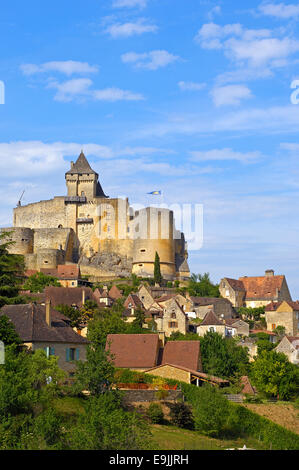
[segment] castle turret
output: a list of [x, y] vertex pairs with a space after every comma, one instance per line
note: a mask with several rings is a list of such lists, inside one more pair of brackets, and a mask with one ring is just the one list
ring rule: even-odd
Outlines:
[[154, 271], [155, 254], [157, 252], [160, 258], [160, 263], [161, 273], [164, 279], [174, 279], [176, 272], [175, 261], [174, 236], [173, 238], [174, 229], [173, 212], [165, 209], [149, 207], [135, 213], [135, 235], [133, 254], [133, 268], [132, 272], [141, 277], [153, 277]]
[[74, 196], [85, 197], [88, 199], [92, 199], [96, 197], [108, 198], [104, 193], [100, 183], [98, 180], [99, 176], [90, 166], [82, 150], [80, 154], [75, 163], [71, 162], [71, 168], [65, 175], [68, 192], [67, 196]]

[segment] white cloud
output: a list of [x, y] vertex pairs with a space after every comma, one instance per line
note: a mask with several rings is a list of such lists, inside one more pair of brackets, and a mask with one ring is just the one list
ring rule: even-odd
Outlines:
[[115, 0], [112, 5], [113, 8], [131, 8], [135, 7], [144, 8], [147, 6], [147, 0]]
[[202, 83], [190, 82], [181, 81], [177, 83], [179, 87], [182, 91], [199, 91], [206, 87], [206, 83]]
[[72, 101], [75, 97], [82, 96], [80, 97], [87, 96], [91, 93], [90, 88], [93, 83], [91, 79], [85, 78], [80, 79], [75, 79], [69, 80], [65, 82], [60, 83], [56, 81], [52, 81], [48, 84], [47, 88], [54, 88], [58, 91], [54, 97], [55, 101], [67, 102]]
[[212, 98], [214, 103], [217, 107], [225, 105], [239, 105], [243, 99], [248, 99], [252, 97], [251, 90], [247, 87], [243, 85], [226, 85], [228, 86], [216, 87], [211, 91]]
[[33, 64], [21, 64], [20, 68], [24, 75], [33, 75], [38, 73], [57, 72], [62, 73], [67, 75], [97, 73], [99, 68], [96, 66], [92, 66], [85, 62], [81, 62], [69, 60], [70, 61], [57, 61], [47, 62], [39, 65]]
[[132, 52], [126, 53], [121, 56], [121, 60], [125, 63], [129, 63], [134, 64], [135, 67], [140, 68], [151, 70], [156, 70], [159, 68], [164, 67], [180, 59], [179, 57], [172, 54], [165, 50], [155, 50], [147, 53], [138, 53]]
[[198, 161], [196, 162], [205, 161], [218, 161], [233, 160], [238, 161], [246, 163], [254, 162], [261, 159], [261, 154], [259, 151], [251, 152], [246, 152], [244, 153], [235, 151], [230, 148], [225, 148], [223, 149], [216, 149], [205, 151], [196, 151], [190, 152], [192, 156], [192, 161]]
[[250, 68], [280, 67], [286, 65], [290, 56], [299, 51], [299, 41], [286, 36], [281, 38], [274, 37], [272, 31], [267, 29], [244, 29], [242, 25], [238, 24], [228, 24], [224, 26], [220, 26], [214, 23], [209, 23], [203, 25], [196, 35], [195, 40], [205, 49], [223, 50], [226, 56], [231, 60], [237, 63]]
[[130, 91], [124, 90], [117, 88], [105, 88], [107, 89], [98, 90], [94, 90], [92, 94], [95, 100], [104, 101], [108, 101], [112, 102], [119, 101], [138, 101], [143, 100], [145, 99], [142, 94], [136, 93], [134, 93]]
[[215, 17], [213, 16], [220, 15], [221, 13], [221, 8], [220, 6], [216, 6], [214, 7], [210, 10], [208, 14], [208, 18], [211, 20]]
[[286, 19], [297, 18], [299, 15], [299, 5], [281, 3], [277, 4], [269, 3], [261, 3], [263, 4], [259, 5], [258, 10], [263, 14], [267, 16], [272, 16], [278, 18]]
[[136, 35], [140, 35], [144, 33], [151, 32], [156, 32], [158, 28], [157, 25], [149, 24], [145, 18], [139, 18], [136, 22], [116, 23], [108, 26], [105, 31], [108, 34], [114, 39], [125, 37], [128, 37]]
[[92, 89], [93, 81], [87, 78], [80, 79], [74, 79], [60, 83], [56, 81], [51, 81], [46, 88], [53, 88], [57, 90], [54, 100], [62, 102], [70, 102], [76, 100], [83, 101], [87, 99], [98, 101], [108, 101], [112, 102], [121, 101], [137, 101], [145, 99], [143, 95], [139, 93], [134, 93], [130, 91], [117, 88], [114, 87], [102, 89]]

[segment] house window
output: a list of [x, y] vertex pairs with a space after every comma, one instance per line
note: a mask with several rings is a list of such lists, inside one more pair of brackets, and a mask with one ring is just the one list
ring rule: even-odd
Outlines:
[[77, 348], [66, 348], [66, 361], [68, 362], [72, 361], [79, 360], [79, 349]]
[[46, 353], [47, 357], [52, 356], [56, 355], [55, 354], [55, 348], [53, 347], [45, 347], [44, 350]]
[[227, 296], [225, 297], [229, 297], [229, 290], [227, 288], [226, 293], [225, 295]]
[[172, 319], [176, 319], [176, 314], [174, 313], [172, 313], [171, 316]]
[[177, 328], [177, 322], [169, 322], [169, 328]]
[[211, 326], [210, 328], [209, 326], [209, 331], [215, 333], [216, 331], [215, 327]]
[[272, 324], [272, 331], [276, 329], [276, 324]]

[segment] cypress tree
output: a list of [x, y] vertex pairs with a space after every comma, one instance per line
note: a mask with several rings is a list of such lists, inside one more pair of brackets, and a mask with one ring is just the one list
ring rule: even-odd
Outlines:
[[160, 267], [160, 259], [158, 254], [157, 251], [155, 255], [154, 272], [154, 279], [155, 283], [160, 284], [161, 284], [162, 280], [162, 277]]

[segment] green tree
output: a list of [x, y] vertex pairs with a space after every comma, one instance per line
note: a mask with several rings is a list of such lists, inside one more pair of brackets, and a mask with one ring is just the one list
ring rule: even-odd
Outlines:
[[55, 307], [55, 311], [56, 310], [60, 312], [64, 315], [71, 320], [71, 324], [72, 328], [76, 327], [78, 328], [82, 322], [83, 318], [83, 317], [82, 313], [80, 309], [69, 306], [68, 305], [60, 304]]
[[17, 345], [22, 344], [22, 341], [18, 334], [16, 333], [14, 325], [7, 316], [3, 315], [0, 318], [0, 341], [2, 341], [6, 347], [13, 344]]
[[98, 396], [110, 390], [111, 384], [113, 383], [115, 370], [111, 360], [111, 356], [108, 351], [105, 350], [101, 347], [94, 347], [93, 345], [89, 345], [87, 349], [87, 357], [85, 362], [81, 361], [77, 361], [77, 369], [75, 373], [75, 382], [73, 386], [75, 392], [80, 393], [84, 390], [88, 390], [92, 396]]
[[150, 404], [147, 410], [147, 416], [151, 421], [154, 424], [162, 424], [164, 421], [164, 414], [161, 405], [158, 403], [150, 403]]
[[0, 235], [0, 307], [6, 304], [21, 303], [22, 300], [18, 299], [18, 295], [24, 270], [24, 257], [20, 255], [9, 254], [9, 248], [15, 243], [9, 240], [11, 232], [1, 232]]
[[208, 297], [220, 297], [219, 286], [212, 283], [210, 279], [209, 273], [204, 273], [203, 275], [199, 274], [192, 274], [190, 281], [189, 281], [187, 290], [191, 296]]
[[229, 402], [215, 387], [208, 385], [204, 385], [200, 391], [199, 397], [196, 397], [192, 404], [193, 410], [195, 429], [206, 435], [217, 437], [221, 435], [224, 431], [229, 414]]
[[160, 285], [162, 281], [162, 278], [160, 266], [160, 258], [158, 252], [155, 253], [154, 271], [154, 279], [155, 283], [159, 284]]
[[178, 402], [176, 403], [168, 403], [168, 407], [170, 408], [170, 413], [171, 423], [175, 426], [182, 428], [189, 429], [193, 429], [194, 427], [194, 422], [192, 412], [190, 406], [182, 402]]
[[76, 424], [68, 433], [67, 437], [70, 449], [81, 450], [134, 450], [149, 449], [151, 434], [147, 423], [134, 413], [128, 412], [123, 409], [120, 395], [116, 392], [110, 392], [103, 395], [91, 398], [87, 401], [85, 413], [81, 413]]
[[28, 278], [24, 284], [23, 287], [24, 290], [28, 290], [33, 293], [40, 293], [44, 291], [45, 287], [51, 286], [60, 287], [62, 287], [61, 286], [57, 278], [50, 276], [45, 275], [44, 273], [38, 272], [28, 277]]
[[124, 321], [120, 313], [111, 312], [105, 309], [95, 316], [95, 318], [89, 321], [88, 326], [88, 332], [87, 336], [89, 340], [93, 343], [94, 347], [100, 347], [105, 350], [106, 341], [108, 334], [122, 334], [127, 332], [128, 325]]
[[220, 334], [212, 332], [207, 332], [204, 337], [200, 338], [203, 369], [205, 373], [218, 376], [224, 378], [236, 377], [247, 373], [249, 369], [249, 358], [247, 349], [237, 345], [235, 338], [223, 338]]
[[264, 350], [255, 360], [252, 366], [251, 375], [253, 382], [256, 386], [259, 392], [263, 393], [267, 396], [275, 396], [281, 398], [279, 399], [287, 400], [298, 395], [299, 387], [299, 370], [297, 366], [290, 363], [284, 354], [273, 351], [266, 351]]

